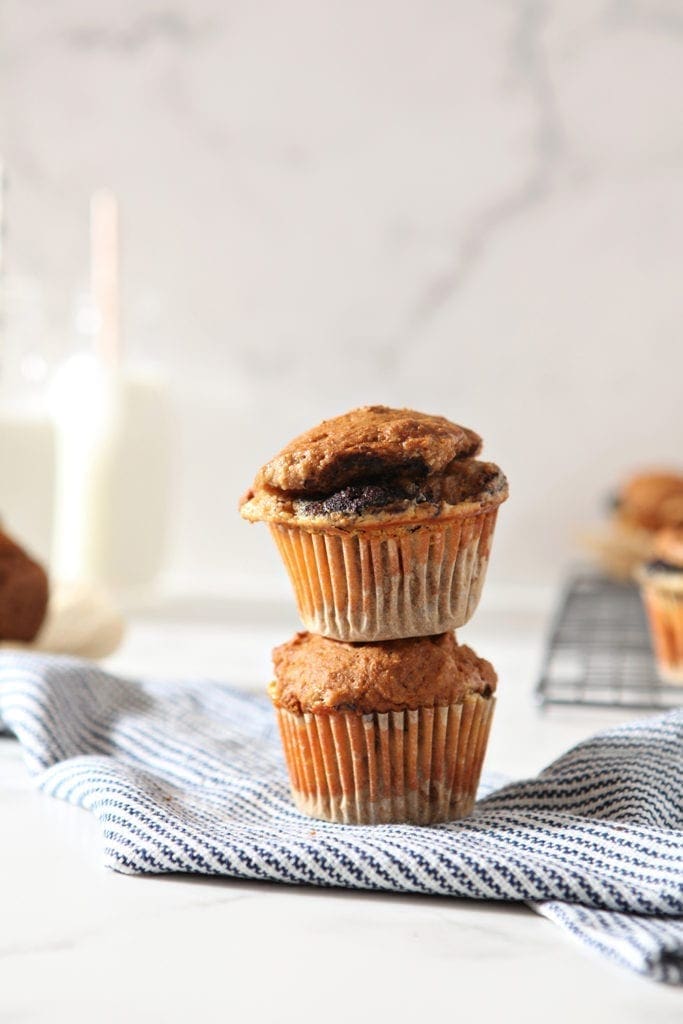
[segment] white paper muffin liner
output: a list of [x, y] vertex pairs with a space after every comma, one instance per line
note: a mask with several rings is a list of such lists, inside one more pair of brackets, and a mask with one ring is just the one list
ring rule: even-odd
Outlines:
[[308, 530], [300, 526], [271, 523], [271, 530], [292, 581], [301, 618], [308, 630], [336, 640], [365, 642], [436, 634], [460, 628], [470, 619], [479, 603], [489, 559], [491, 544], [498, 510], [496, 506], [471, 515], [390, 526], [373, 526], [357, 530]]
[[496, 698], [469, 693], [462, 702], [446, 706], [394, 712], [363, 714], [344, 712], [296, 714], [282, 708], [276, 708], [294, 801], [298, 809], [312, 817], [345, 824], [406, 823], [425, 824], [455, 820], [470, 813], [474, 804]]

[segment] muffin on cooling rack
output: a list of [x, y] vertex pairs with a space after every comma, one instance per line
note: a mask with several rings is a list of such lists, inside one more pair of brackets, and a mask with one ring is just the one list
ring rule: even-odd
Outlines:
[[316, 818], [351, 824], [406, 822], [424, 824], [455, 819], [470, 813], [474, 803], [492, 717], [497, 678], [493, 667], [468, 647], [457, 644], [453, 634], [361, 644], [337, 642], [304, 631], [273, 651], [275, 677], [268, 690], [276, 709], [294, 801], [300, 810]]
[[643, 565], [638, 574], [641, 590], [648, 615], [659, 674], [663, 681], [683, 685], [683, 527], [661, 531], [655, 538], [652, 559]]
[[652, 470], [639, 473], [626, 480], [610, 500], [609, 521], [605, 529], [585, 538], [587, 544], [593, 551], [608, 574], [619, 579], [631, 579], [635, 570], [652, 556], [654, 540], [657, 532], [665, 528], [683, 526], [683, 473], [670, 470]]
[[479, 435], [444, 418], [408, 410], [369, 405], [325, 422], [296, 438], [262, 468], [240, 504], [241, 515], [250, 521], [267, 521], [291, 578], [303, 624], [311, 631], [342, 641], [371, 641], [442, 633], [465, 624], [476, 609], [483, 585], [498, 508], [508, 495], [507, 479], [496, 465], [475, 459], [482, 445]]

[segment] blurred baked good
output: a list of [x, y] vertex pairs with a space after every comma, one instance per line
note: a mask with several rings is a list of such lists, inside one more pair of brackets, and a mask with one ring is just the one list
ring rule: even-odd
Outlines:
[[638, 576], [651, 630], [652, 638], [659, 674], [663, 681], [683, 684], [683, 526], [661, 530], [655, 537], [652, 547], [652, 558], [640, 568]]
[[45, 617], [48, 600], [48, 579], [45, 570], [35, 561], [6, 533], [0, 529], [0, 640], [32, 641], [38, 633]]
[[667, 527], [683, 526], [683, 474], [669, 471], [657, 471], [637, 474], [624, 483], [615, 497], [613, 504], [613, 519], [620, 524], [652, 533]]
[[625, 480], [610, 501], [609, 520], [604, 529], [584, 537], [586, 545], [596, 556], [607, 573], [619, 579], [630, 580], [640, 565], [653, 557], [653, 544], [656, 533], [664, 528], [683, 526], [683, 473], [672, 470], [655, 469], [638, 473]]

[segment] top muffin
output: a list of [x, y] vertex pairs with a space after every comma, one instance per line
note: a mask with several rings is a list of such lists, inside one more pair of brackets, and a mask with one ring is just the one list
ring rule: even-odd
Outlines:
[[242, 499], [239, 510], [245, 519], [287, 522], [293, 519], [346, 521], [362, 515], [384, 517], [407, 511], [426, 517], [435, 515], [435, 506], [454, 505], [469, 501], [498, 503], [507, 496], [507, 482], [498, 467], [472, 458], [481, 450], [481, 438], [473, 431], [438, 416], [378, 405], [362, 407], [322, 423], [293, 440], [258, 472], [252, 488]]
[[362, 407], [327, 421], [297, 437], [258, 472], [254, 487], [273, 487], [285, 492], [308, 494], [337, 490], [355, 482], [408, 474], [423, 476], [443, 469], [452, 459], [476, 455], [481, 448], [481, 438], [474, 432], [440, 417], [405, 409], [398, 410], [379, 405]]

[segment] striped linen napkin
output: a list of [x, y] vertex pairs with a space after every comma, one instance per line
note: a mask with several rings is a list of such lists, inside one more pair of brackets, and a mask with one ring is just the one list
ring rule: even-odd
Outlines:
[[274, 719], [268, 700], [215, 682], [136, 682], [117, 678], [86, 662], [64, 657], [5, 653], [0, 654], [0, 722], [20, 740], [29, 769], [44, 792], [90, 810], [100, 822], [106, 866], [127, 873], [190, 872], [288, 883], [527, 902], [533, 909], [559, 924], [584, 945], [614, 962], [665, 983], [683, 984], [683, 711], [675, 711], [605, 731], [571, 749], [534, 779], [503, 785], [488, 777], [471, 818], [432, 827], [385, 825], [363, 827], [328, 824], [302, 816], [292, 805]]

